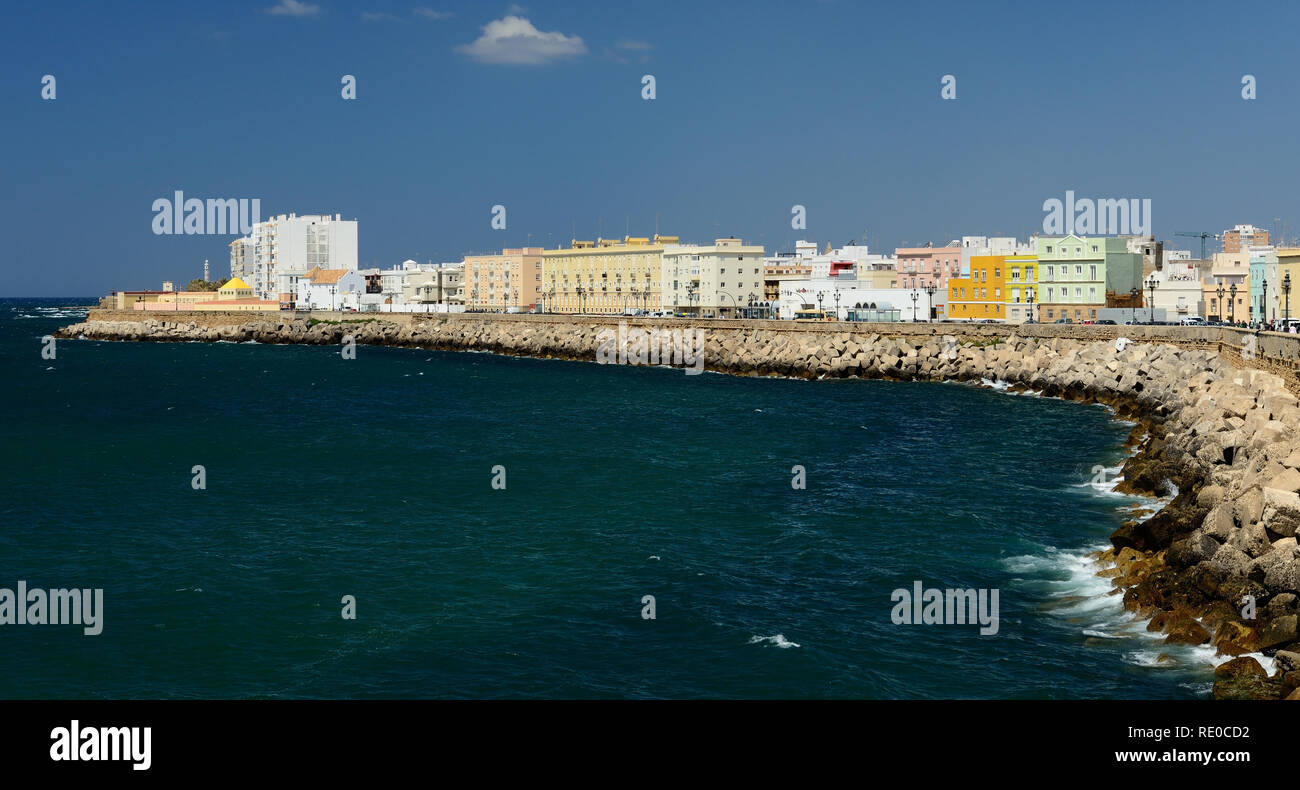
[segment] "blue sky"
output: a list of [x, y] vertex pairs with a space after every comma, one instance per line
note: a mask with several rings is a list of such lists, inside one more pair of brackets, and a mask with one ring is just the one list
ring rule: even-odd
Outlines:
[[[780, 251], [801, 237], [839, 244], [863, 236], [875, 251], [980, 233], [1024, 236], [1042, 226], [1042, 201], [1072, 190], [1081, 197], [1150, 198], [1157, 236], [1282, 219], [1300, 236], [1293, 162], [1300, 117], [1300, 57], [1294, 53], [1300, 10], [1291, 4], [942, 2], [881, 3], [817, 2], [495, 3], [264, 1], [249, 3], [7, 3], [0, 35], [0, 221], [4, 296], [89, 295], [199, 277], [204, 257], [224, 277], [231, 236], [159, 236], [152, 234], [153, 201], [181, 188], [189, 198], [261, 198], [263, 213], [339, 213], [359, 220], [361, 264], [388, 267], [408, 258], [439, 261], [526, 243], [554, 246], [572, 237], [648, 235], [655, 229], [695, 242], [732, 234]], [[807, 232], [789, 228], [794, 204], [807, 206]], [[492, 205], [507, 206], [507, 230], [490, 228]], [[944, 74], [957, 77], [957, 100], [939, 98]], [[1242, 75], [1257, 77], [1258, 99], [1241, 99]], [[357, 77], [357, 100], [341, 99], [342, 75]], [[57, 99], [40, 99], [44, 74], [56, 76]], [[641, 99], [643, 74], [656, 76], [656, 100]]]

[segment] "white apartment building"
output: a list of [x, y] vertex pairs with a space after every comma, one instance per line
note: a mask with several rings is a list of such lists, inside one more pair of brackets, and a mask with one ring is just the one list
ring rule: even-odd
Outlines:
[[1202, 274], [1195, 264], [1188, 260], [1171, 259], [1166, 255], [1161, 269], [1151, 273], [1144, 285], [1154, 279], [1156, 285], [1152, 307], [1158, 312], [1163, 309], [1168, 320], [1197, 317], [1206, 318], [1206, 313], [1203, 295]]
[[254, 245], [251, 237], [243, 237], [230, 242], [230, 279], [236, 278], [250, 280], [252, 276], [254, 261]]
[[960, 277], [970, 277], [970, 257], [977, 256], [1011, 255], [1032, 253], [1036, 252], [1036, 239], [1031, 237], [1030, 241], [1023, 244], [1013, 237], [963, 236], [960, 241]]
[[[313, 268], [356, 271], [357, 267], [357, 220], [341, 220], [341, 215], [298, 215], [292, 213], [279, 215], [255, 224], [251, 235], [231, 243], [232, 272], [237, 264], [243, 271], [242, 278], [252, 286], [256, 298], [267, 300], [280, 299], [284, 304], [296, 299], [295, 281], [281, 279], [280, 275], [300, 276]], [[248, 255], [248, 244], [252, 247], [251, 266]]]
[[880, 322], [927, 321], [931, 313], [932, 300], [937, 303], [937, 295], [933, 297], [923, 289], [873, 288], [868, 283], [846, 275], [806, 279], [782, 278], [779, 284], [778, 311], [780, 319], [793, 320], [797, 311], [814, 309], [838, 316], [838, 320], [854, 320]]
[[870, 253], [868, 246], [864, 245], [847, 244], [842, 247], [830, 250], [823, 254], [804, 257], [804, 263], [811, 266], [811, 278], [825, 278], [842, 271], [866, 272], [875, 269], [896, 267], [896, 257]]
[[715, 240], [713, 246], [670, 244], [663, 249], [661, 264], [661, 305], [676, 312], [709, 317], [739, 315], [754, 303], [763, 301], [764, 287], [764, 248], [759, 245], [744, 245], [742, 240], [732, 237]]

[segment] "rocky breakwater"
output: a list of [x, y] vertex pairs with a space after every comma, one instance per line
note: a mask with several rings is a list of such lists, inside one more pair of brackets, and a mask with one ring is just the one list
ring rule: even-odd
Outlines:
[[1127, 523], [1111, 537], [1115, 548], [1103, 559], [1114, 563], [1114, 580], [1125, 588], [1125, 606], [1151, 619], [1148, 629], [1166, 632], [1168, 642], [1213, 645], [1219, 654], [1235, 656], [1260, 651], [1275, 658], [1276, 672], [1271, 678], [1254, 658], [1243, 657], [1219, 666], [1214, 691], [1215, 697], [1300, 699], [1300, 635], [1297, 630], [1300, 559], [1296, 538], [1300, 522], [1300, 405], [1279, 376], [1252, 369], [1196, 372], [1179, 387], [1183, 402], [1125, 470], [1140, 489], [1165, 476], [1186, 481], [1173, 502], [1147, 521]]
[[[61, 336], [127, 340], [218, 340], [337, 345], [350, 336], [359, 344], [462, 350], [591, 361], [610, 359], [608, 343], [631, 345], [627, 359], [637, 361], [637, 343], [674, 343], [694, 332], [706, 369], [735, 374], [945, 381], [998, 381], [1051, 396], [1107, 404], [1120, 416], [1138, 421], [1130, 441], [1138, 448], [1123, 467], [1122, 491], [1171, 498], [1163, 508], [1145, 520], [1128, 521], [1111, 536], [1113, 548], [1096, 556], [1126, 606], [1172, 643], [1213, 646], [1220, 655], [1237, 657], [1218, 667], [1215, 696], [1300, 699], [1300, 548], [1300, 402], [1277, 374], [1233, 367], [1212, 343], [1130, 343], [1125, 340], [1019, 336], [1016, 328], [932, 326], [933, 335], [920, 335], [915, 324], [891, 337], [888, 327], [692, 321], [631, 322], [629, 337], [618, 332], [618, 320], [541, 317], [533, 321], [471, 316], [421, 317], [401, 323], [361, 318], [331, 322], [259, 319], [216, 325], [172, 321], [92, 319], [63, 329]], [[1248, 652], [1274, 657], [1272, 677]]]

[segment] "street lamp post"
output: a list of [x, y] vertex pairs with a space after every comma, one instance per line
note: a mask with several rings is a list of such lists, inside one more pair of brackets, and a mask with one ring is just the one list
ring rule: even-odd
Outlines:
[[1156, 279], [1153, 274], [1148, 280], [1146, 284], [1147, 288], [1150, 293], [1150, 300], [1148, 307], [1150, 311], [1149, 318], [1149, 324], [1154, 324], [1154, 292], [1158, 284]]
[[919, 298], [919, 291], [913, 288], [910, 295], [911, 299], [913, 303], [913, 323], [917, 322], [917, 316], [916, 318], [917, 308], [917, 302]]
[[824, 310], [823, 306], [824, 292], [818, 292], [817, 295], [818, 305], [819, 311]]
[[1260, 309], [1260, 324], [1262, 325], [1268, 320], [1267, 309], [1267, 296], [1268, 284], [1266, 279], [1263, 279], [1261, 283], [1261, 292], [1262, 290]]
[[1135, 287], [1130, 290], [1132, 314], [1131, 323], [1136, 326], [1136, 307], [1139, 301], [1141, 294], [1141, 289]]
[[1285, 329], [1289, 329], [1289, 294], [1291, 287], [1291, 280], [1290, 271], [1287, 271], [1285, 274], [1281, 284], [1284, 294], [1285, 299], [1284, 310], [1284, 320], [1288, 325]]
[[1034, 316], [1033, 307], [1035, 300], [1034, 292], [1030, 290], [1027, 296], [1028, 308], [1028, 317], [1030, 322], [1034, 322]]
[[933, 297], [938, 290], [937, 283], [931, 282], [925, 286], [925, 291], [927, 295], [927, 322], [931, 322], [933, 319]]
[[837, 287], [834, 296], [836, 307], [836, 321], [840, 320], [839, 306], [841, 298], [841, 294]]
[[1223, 309], [1224, 303], [1225, 290], [1220, 280], [1216, 291], [1218, 299], [1217, 312], [1218, 319], [1221, 323], [1225, 314]]
[[1235, 304], [1237, 291], [1237, 287], [1236, 283], [1232, 283], [1229, 289], [1229, 312], [1230, 324], [1235, 325]]
[[723, 307], [723, 302], [722, 297], [727, 297], [733, 299], [733, 309], [738, 312], [739, 308], [738, 303], [734, 295], [732, 295], [728, 292], [723, 291], [719, 291], [719, 296], [718, 317], [722, 318], [721, 310]]

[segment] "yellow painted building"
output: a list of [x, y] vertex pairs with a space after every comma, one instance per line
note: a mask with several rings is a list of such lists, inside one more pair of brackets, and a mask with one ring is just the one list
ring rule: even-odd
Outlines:
[[[1287, 317], [1294, 318], [1300, 317], [1300, 269], [1300, 248], [1281, 248], [1277, 250], [1278, 261], [1279, 303], [1278, 317], [1283, 318]], [[1285, 290], [1288, 274], [1290, 278], [1289, 307], [1289, 315], [1287, 314], [1288, 306], [1288, 296]]]
[[115, 310], [157, 310], [166, 309], [182, 311], [193, 309], [196, 304], [204, 302], [215, 301], [222, 297], [215, 291], [115, 291], [110, 297]]
[[971, 256], [970, 261], [970, 277], [948, 278], [948, 317], [955, 320], [980, 320], [984, 319], [1005, 320], [1006, 281], [1008, 274], [1007, 255], [990, 256]]
[[1007, 255], [1003, 269], [1005, 277], [1004, 288], [1007, 321], [1011, 323], [1022, 323], [1031, 319], [1038, 320], [1035, 305], [1037, 301], [1037, 268], [1038, 260], [1036, 252], [1027, 254]]
[[629, 308], [656, 310], [661, 307], [661, 264], [665, 245], [678, 243], [678, 237], [658, 235], [651, 237], [626, 237], [622, 240], [572, 241], [570, 247], [542, 251], [543, 283], [541, 296], [548, 312], [567, 313], [618, 314]]
[[[1207, 319], [1211, 320], [1239, 322], [1247, 320], [1250, 310], [1249, 299], [1250, 295], [1249, 252], [1238, 252], [1230, 253], [1220, 252], [1214, 254], [1212, 266], [1208, 275], [1203, 276], [1202, 289]], [[1284, 253], [1288, 250], [1279, 250], [1279, 272]], [[1224, 295], [1221, 302], [1217, 291], [1223, 287]], [[1235, 300], [1232, 295], [1232, 286], [1236, 286]]]
[[242, 299], [253, 298], [252, 288], [248, 285], [239, 277], [235, 277], [221, 286], [218, 291], [221, 300]]

